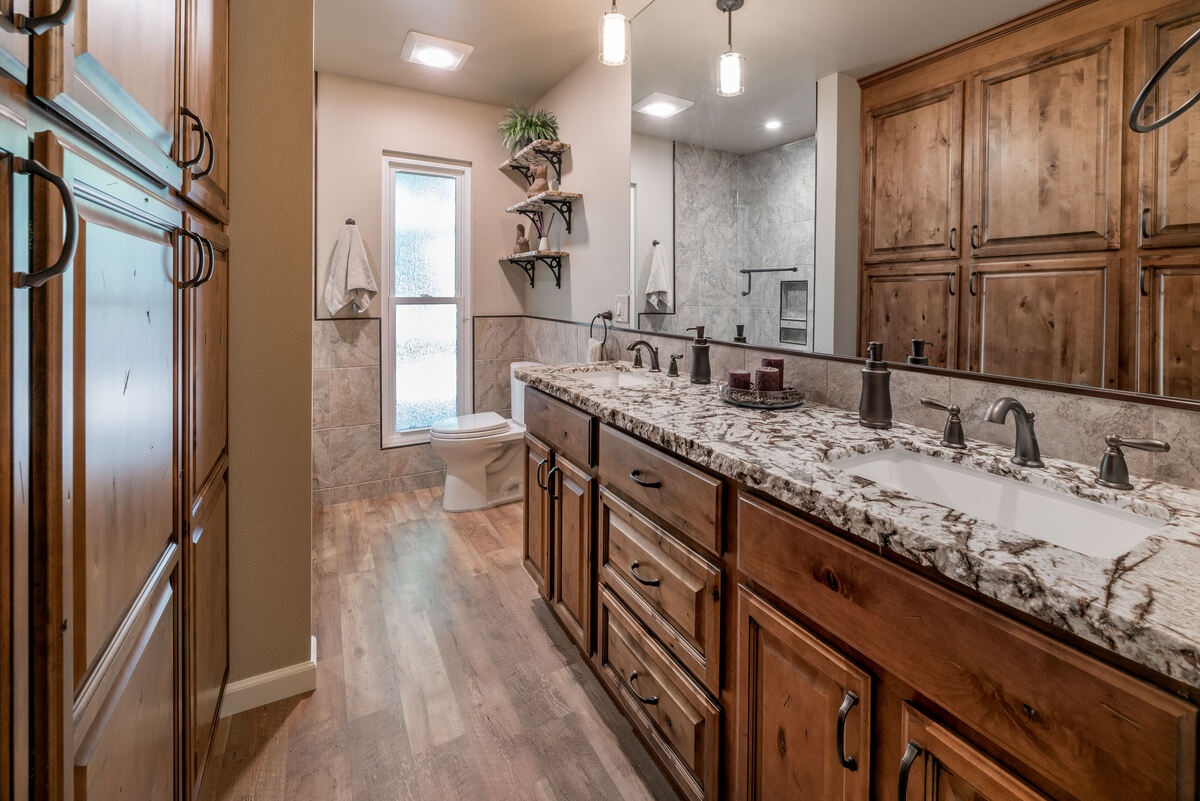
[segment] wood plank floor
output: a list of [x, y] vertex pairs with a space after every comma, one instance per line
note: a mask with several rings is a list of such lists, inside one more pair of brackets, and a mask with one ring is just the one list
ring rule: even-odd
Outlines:
[[678, 799], [541, 599], [521, 564], [522, 509], [519, 503], [481, 512], [445, 514], [438, 489], [421, 491], [313, 510], [313, 628], [318, 640], [318, 690], [309, 696], [289, 699], [222, 720], [216, 731], [213, 753], [201, 796], [204, 801], [381, 801], [385, 799], [461, 799], [554, 801], [612, 799]]

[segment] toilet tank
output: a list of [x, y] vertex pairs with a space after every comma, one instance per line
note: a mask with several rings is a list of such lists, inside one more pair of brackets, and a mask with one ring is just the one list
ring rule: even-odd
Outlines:
[[529, 361], [513, 362], [510, 369], [511, 415], [513, 421], [524, 425], [524, 391], [526, 384], [515, 377], [515, 370], [522, 367], [539, 365], [541, 363]]

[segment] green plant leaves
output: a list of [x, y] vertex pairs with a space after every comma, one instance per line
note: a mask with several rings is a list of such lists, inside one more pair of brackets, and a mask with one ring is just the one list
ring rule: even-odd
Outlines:
[[556, 115], [544, 108], [531, 112], [523, 106], [519, 105], [510, 109], [507, 116], [499, 123], [498, 128], [504, 146], [515, 152], [535, 140], [541, 139], [558, 141], [558, 123]]

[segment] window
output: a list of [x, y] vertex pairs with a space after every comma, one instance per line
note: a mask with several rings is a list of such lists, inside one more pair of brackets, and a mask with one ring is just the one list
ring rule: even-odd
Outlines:
[[384, 403], [383, 446], [427, 442], [429, 426], [442, 419], [466, 413], [471, 397], [469, 310], [466, 296], [469, 285], [469, 168], [388, 157], [384, 171], [385, 215], [383, 252], [391, 254], [383, 327], [382, 383]]

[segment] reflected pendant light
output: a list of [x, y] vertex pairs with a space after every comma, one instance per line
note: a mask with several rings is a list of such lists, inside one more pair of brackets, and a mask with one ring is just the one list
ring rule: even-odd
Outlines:
[[716, 4], [718, 9], [727, 14], [728, 24], [728, 48], [718, 59], [717, 90], [718, 94], [724, 97], [734, 97], [744, 93], [744, 57], [739, 53], [734, 51], [732, 41], [732, 13], [744, 6], [744, 0], [717, 0]]
[[603, 14], [600, 22], [599, 33], [599, 61], [606, 66], [621, 66], [629, 62], [630, 54], [630, 21], [622, 14], [617, 11], [616, 0], [613, 0], [611, 10]]

